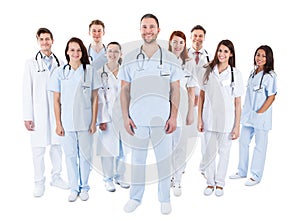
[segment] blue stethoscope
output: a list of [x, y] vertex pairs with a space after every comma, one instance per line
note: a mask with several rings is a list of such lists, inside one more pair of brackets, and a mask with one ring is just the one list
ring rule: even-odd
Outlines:
[[[46, 70], [44, 67], [43, 63], [41, 62], [43, 58], [43, 56], [41, 52], [40, 51], [36, 54], [35, 59], [36, 60], [38, 67], [38, 72], [45, 72]], [[59, 68], [60, 65], [59, 61], [58, 59], [54, 53], [52, 53], [52, 54], [55, 59]], [[38, 57], [39, 55], [40, 57], [40, 62], [37, 60], [39, 60]]]
[[[144, 54], [142, 51], [143, 46], [140, 47], [140, 51], [137, 55], [136, 58], [138, 66], [138, 71], [140, 71], [144, 70], [145, 55]], [[160, 69], [164, 68], [163, 67], [162, 60], [162, 50], [160, 46], [158, 45], [160, 52], [160, 63], [158, 67]], [[141, 60], [140, 57], [142, 57], [142, 61], [139, 60]]]
[[[94, 59], [93, 58], [90, 54], [91, 44], [90, 44], [88, 48], [88, 54], [91, 62], [93, 62]], [[104, 44], [102, 44], [104, 49], [105, 49], [105, 54], [106, 52], [106, 48]]]

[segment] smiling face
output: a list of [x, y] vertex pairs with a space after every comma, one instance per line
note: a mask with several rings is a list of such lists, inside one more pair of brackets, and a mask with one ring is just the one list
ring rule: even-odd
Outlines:
[[94, 24], [90, 26], [89, 34], [92, 38], [95, 43], [100, 43], [102, 42], [102, 38], [104, 35], [105, 34], [104, 29], [102, 25], [98, 25]]
[[155, 19], [153, 18], [143, 18], [140, 25], [140, 30], [141, 36], [144, 41], [144, 43], [150, 44], [156, 41], [158, 35], [160, 31], [160, 28], [159, 28], [157, 23]]
[[121, 53], [119, 45], [115, 44], [110, 44], [109, 46], [108, 44], [107, 51], [107, 56], [108, 62], [118, 62], [119, 59], [121, 55]]
[[259, 49], [256, 54], [255, 57], [255, 62], [258, 67], [259, 70], [263, 70], [264, 66], [266, 63], [266, 53], [263, 49]]
[[217, 55], [219, 63], [226, 64], [226, 63], [228, 64], [229, 59], [232, 55], [231, 51], [230, 50], [227, 46], [221, 44], [217, 52]]
[[204, 31], [199, 29], [195, 29], [191, 34], [192, 46], [195, 51], [199, 51], [202, 48], [204, 40], [205, 40], [205, 35]]
[[180, 55], [183, 51], [185, 47], [185, 43], [184, 39], [178, 36], [175, 36], [175, 34], [170, 43], [172, 53], [174, 53], [178, 58]]
[[80, 60], [82, 56], [82, 52], [80, 46], [77, 42], [70, 42], [68, 46], [68, 49], [67, 54], [68, 54], [70, 58], [70, 62], [80, 62]]
[[51, 39], [51, 35], [48, 33], [44, 33], [40, 34], [40, 35], [37, 40], [38, 40], [38, 43], [40, 47], [41, 51], [42, 52], [47, 55], [51, 52], [51, 48], [53, 43], [53, 39]]

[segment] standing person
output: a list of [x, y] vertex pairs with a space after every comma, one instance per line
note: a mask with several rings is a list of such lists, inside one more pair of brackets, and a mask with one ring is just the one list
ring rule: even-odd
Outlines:
[[[235, 69], [235, 52], [233, 43], [229, 40], [222, 40], [217, 47], [214, 58], [207, 68], [201, 81], [199, 82], [201, 90], [199, 98], [198, 125], [198, 130], [204, 133], [205, 152], [200, 165], [200, 169], [205, 172], [207, 179], [207, 186], [204, 191], [204, 195], [211, 195], [216, 187], [215, 194], [217, 196], [222, 196], [224, 192], [223, 188], [225, 185], [225, 178], [229, 161], [230, 152], [232, 141], [239, 137], [240, 130], [241, 96], [243, 92], [243, 87], [242, 76], [239, 70]], [[218, 162], [216, 168], [216, 164], [217, 152], [218, 154]]]
[[188, 155], [187, 150], [188, 137], [193, 133], [193, 129], [190, 125], [194, 122], [194, 105], [195, 87], [198, 83], [192, 81], [191, 78], [192, 73], [195, 69], [194, 64], [188, 56], [188, 52], [186, 46], [186, 38], [185, 34], [181, 31], [175, 31], [170, 35], [169, 42], [169, 51], [175, 54], [180, 63], [185, 74], [185, 76], [180, 82], [180, 98], [179, 113], [177, 121], [177, 126], [176, 130], [172, 134], [172, 141], [173, 157], [172, 162], [173, 170], [173, 176], [171, 180], [171, 187], [173, 187], [173, 191], [175, 196], [180, 196], [182, 192], [181, 181], [182, 175], [185, 171], [186, 163]]
[[66, 164], [71, 193], [68, 199], [71, 202], [76, 201], [78, 194], [82, 201], [87, 201], [89, 197], [88, 192], [90, 188], [88, 182], [91, 166], [90, 166], [92, 155], [92, 134], [96, 132], [96, 126], [98, 102], [98, 89], [100, 86], [100, 81], [97, 77], [95, 69], [89, 63], [89, 59], [87, 51], [81, 40], [77, 38], [73, 37], [67, 43], [65, 50], [65, 56], [68, 63], [55, 71], [51, 77], [49, 85], [49, 90], [54, 92], [54, 107], [56, 122], [56, 133], [61, 137], [61, 141], [66, 157]]
[[89, 35], [91, 36], [92, 40], [88, 47], [88, 53], [90, 60], [90, 62], [95, 68], [97, 72], [107, 61], [106, 54], [106, 48], [102, 41], [102, 39], [105, 34], [105, 26], [103, 22], [97, 19], [90, 22], [89, 27]]
[[100, 70], [99, 73], [101, 81], [101, 86], [98, 92], [98, 111], [99, 135], [98, 145], [99, 153], [101, 157], [102, 166], [106, 190], [110, 192], [115, 192], [115, 187], [113, 181], [118, 184], [123, 188], [128, 188], [131, 186], [123, 181], [125, 170], [123, 162], [125, 158], [120, 135], [120, 131], [118, 129], [113, 123], [113, 118], [119, 115], [114, 115], [112, 114], [118, 110], [113, 110], [116, 108], [121, 106], [116, 104], [116, 102], [120, 102], [119, 98], [121, 86], [121, 82], [118, 77], [119, 68], [121, 64], [121, 45], [117, 42], [110, 42], [107, 46], [107, 52], [106, 54], [108, 61]]
[[168, 214], [171, 212], [170, 193], [170, 179], [171, 173], [170, 169], [172, 153], [172, 133], [176, 128], [177, 111], [180, 98], [180, 86], [179, 81], [184, 75], [176, 56], [170, 52], [160, 47], [156, 40], [160, 31], [158, 19], [154, 14], [145, 14], [140, 21], [140, 32], [143, 39], [143, 45], [126, 55], [119, 74], [121, 81], [121, 104], [125, 130], [129, 136], [125, 143], [131, 148], [132, 177], [131, 178], [130, 199], [123, 209], [127, 212], [133, 212], [141, 203], [145, 187], [145, 178], [146, 160], [150, 140], [155, 153], [158, 176], [158, 198], [161, 204], [161, 214]]
[[52, 94], [47, 91], [47, 83], [49, 80], [51, 74], [56, 67], [63, 65], [63, 62], [57, 58], [51, 50], [54, 41], [53, 36], [50, 30], [46, 28], [39, 28], [37, 31], [36, 36], [40, 49], [36, 56], [26, 62], [23, 80], [23, 113], [24, 123], [27, 130], [30, 131], [31, 139], [32, 152], [34, 172], [34, 181], [35, 185], [33, 193], [34, 197], [40, 197], [44, 194], [45, 188], [45, 178], [44, 174], [45, 170], [45, 166], [44, 157], [47, 146], [50, 146], [50, 157], [52, 164], [51, 174], [52, 178], [51, 185], [64, 189], [69, 189], [68, 184], [61, 179], [62, 163], [62, 152], [58, 137], [55, 133], [55, 125], [53, 107], [53, 102]]
[[238, 172], [235, 174], [230, 176], [231, 179], [235, 179], [247, 177], [249, 158], [249, 145], [254, 135], [255, 137], [255, 143], [250, 170], [251, 174], [250, 178], [245, 183], [246, 186], [252, 186], [258, 184], [261, 180], [263, 175], [268, 141], [268, 133], [272, 128], [272, 105], [275, 99], [277, 92], [277, 77], [274, 71], [274, 61], [272, 48], [267, 45], [262, 45], [256, 49], [254, 56], [254, 69], [251, 73], [248, 81], [246, 94], [242, 112], [241, 122], [242, 126], [241, 132], [241, 136], [239, 140], [239, 157]]

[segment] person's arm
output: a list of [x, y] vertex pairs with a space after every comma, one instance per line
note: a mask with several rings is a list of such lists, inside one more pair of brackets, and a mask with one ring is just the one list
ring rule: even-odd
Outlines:
[[178, 79], [177, 81], [171, 82], [170, 85], [170, 103], [171, 101], [170, 108], [170, 116], [166, 123], [165, 128], [167, 134], [169, 134], [176, 130], [177, 124], [177, 118], [178, 110], [180, 99], [180, 83]]
[[92, 134], [94, 134], [96, 131], [96, 126], [98, 110], [98, 89], [96, 89], [92, 91], [92, 120], [90, 126], [89, 132]]
[[258, 113], [263, 113], [271, 106], [275, 99], [275, 94], [268, 96], [266, 100], [262, 106], [257, 112]]
[[199, 132], [204, 132], [204, 126], [202, 116], [203, 110], [203, 106], [205, 99], [205, 91], [201, 90], [200, 89], [198, 104], [198, 123], [197, 127]]
[[120, 97], [121, 101], [122, 114], [125, 128], [128, 133], [133, 136], [134, 134], [134, 133], [133, 129], [137, 127], [136, 126], [132, 120], [129, 115], [130, 94], [130, 88], [131, 84], [129, 82], [122, 80], [121, 83], [121, 93]]
[[188, 94], [188, 112], [186, 121], [186, 125], [191, 125], [194, 121], [194, 108], [195, 92], [195, 87], [189, 87], [187, 88]]
[[240, 126], [241, 110], [241, 97], [235, 97], [235, 103], [234, 101], [235, 109], [235, 121], [233, 129], [231, 133], [232, 140], [233, 140], [237, 139], [240, 135]]
[[61, 120], [61, 109], [60, 98], [61, 94], [58, 92], [53, 92], [54, 104], [54, 111], [56, 123], [56, 133], [60, 136], [64, 136], [65, 134], [65, 132], [62, 125]]

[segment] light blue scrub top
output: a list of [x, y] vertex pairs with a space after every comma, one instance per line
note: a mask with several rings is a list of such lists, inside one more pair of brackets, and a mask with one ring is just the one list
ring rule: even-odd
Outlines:
[[170, 83], [183, 79], [185, 75], [178, 60], [174, 54], [161, 47], [162, 53], [162, 66], [160, 66], [160, 50], [158, 49], [152, 57], [148, 58], [146, 54], [144, 60], [141, 54], [137, 60], [137, 56], [140, 52], [140, 47], [125, 56], [123, 64], [119, 72], [119, 79], [126, 81], [131, 83], [130, 94], [130, 100], [129, 113], [131, 118], [137, 126], [164, 126], [170, 115]]
[[272, 130], [272, 105], [263, 113], [256, 113], [261, 107], [264, 103], [266, 101], [267, 97], [272, 95], [277, 94], [277, 78], [276, 74], [272, 71], [269, 73], [264, 75], [261, 87], [263, 88], [258, 91], [263, 71], [262, 71], [254, 75], [252, 74], [255, 72], [252, 72], [248, 80], [247, 89], [246, 93], [245, 100], [242, 111], [241, 122], [242, 125], [254, 127], [254, 128], [264, 130]]
[[92, 66], [94, 66], [97, 72], [100, 68], [102, 68], [104, 64], [108, 61], [106, 55], [106, 49], [104, 48], [103, 47], [99, 53], [98, 53], [90, 47], [89, 48], [89, 52], [88, 50], [89, 56], [93, 59], [90, 59], [90, 62]]
[[[90, 65], [86, 65], [86, 72], [83, 68], [83, 65], [79, 65], [81, 66], [76, 70], [70, 69], [67, 65], [64, 71], [62, 66], [56, 69], [50, 79], [48, 90], [61, 93], [61, 119], [64, 130], [69, 132], [74, 131], [84, 131], [88, 130], [92, 119], [92, 104], [91, 100], [92, 96], [92, 91], [100, 87], [100, 82], [99, 78], [96, 74], [95, 69]], [[86, 73], [86, 78], [84, 82], [84, 72]]]

